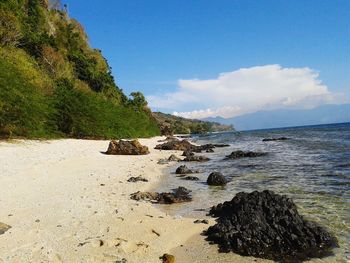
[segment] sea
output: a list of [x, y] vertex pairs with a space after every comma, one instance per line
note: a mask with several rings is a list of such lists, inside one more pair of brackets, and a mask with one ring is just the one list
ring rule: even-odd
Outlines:
[[[267, 189], [292, 198], [297, 205], [299, 213], [309, 220], [315, 221], [324, 226], [337, 237], [340, 247], [334, 250], [335, 256], [316, 262], [350, 262], [350, 123], [271, 129], [215, 133], [191, 137], [190, 140], [198, 144], [217, 143], [230, 145], [230, 147], [222, 148], [216, 148], [214, 153], [205, 153], [201, 154], [209, 157], [210, 161], [203, 163], [187, 163], [187, 167], [200, 170], [195, 176], [199, 177], [199, 181], [186, 181], [175, 175], [174, 171], [179, 164], [168, 169], [161, 183], [157, 187], [156, 191], [169, 191], [180, 186], [184, 186], [192, 191], [193, 202], [171, 205], [157, 205], [160, 209], [176, 217], [205, 218], [210, 207], [231, 199], [239, 192], [251, 192], [257, 190], [261, 191]], [[224, 187], [207, 186], [206, 182], [208, 175], [216, 170], [224, 174], [230, 182]], [[269, 153], [265, 156], [253, 158], [244, 158], [233, 160], [224, 160], [224, 157], [235, 150], [262, 152]], [[289, 140], [264, 142], [263, 138], [277, 138], [286, 136]]]

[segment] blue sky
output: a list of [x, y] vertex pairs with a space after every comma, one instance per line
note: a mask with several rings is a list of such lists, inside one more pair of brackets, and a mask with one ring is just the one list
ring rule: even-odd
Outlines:
[[[70, 0], [62, 2], [68, 4], [70, 15], [80, 21], [86, 29], [92, 46], [101, 49], [111, 65], [118, 84], [128, 95], [131, 91], [140, 90], [148, 97], [153, 108], [169, 112], [178, 112], [184, 116], [197, 117], [213, 116], [231, 107], [224, 115], [237, 115], [262, 109], [281, 107], [310, 107], [326, 103], [341, 102], [350, 92], [350, 0], [310, 0], [306, 1], [292, 0], [214, 0], [106, 0], [102, 1], [90, 0]], [[216, 96], [247, 96], [241, 102], [218, 99], [212, 101], [214, 95], [211, 91], [218, 85], [224, 86], [221, 94], [219, 89]], [[272, 94], [273, 100], [267, 99], [260, 103], [255, 103], [259, 93]], [[294, 86], [287, 83], [297, 83], [300, 87], [300, 93], [296, 94], [293, 90]], [[201, 100], [195, 98], [195, 92], [202, 92]], [[225, 72], [230, 73], [226, 77], [220, 78], [220, 74]], [[191, 114], [202, 110], [203, 115]], [[271, 91], [265, 86], [275, 86]], [[251, 83], [250, 79], [256, 79], [256, 83]], [[249, 93], [241, 89], [246, 86]], [[284, 87], [282, 92], [276, 87]], [[265, 78], [271, 75], [273, 80]], [[246, 78], [242, 82], [242, 74]], [[254, 103], [259, 105], [253, 108]], [[248, 69], [242, 72], [242, 68]]]

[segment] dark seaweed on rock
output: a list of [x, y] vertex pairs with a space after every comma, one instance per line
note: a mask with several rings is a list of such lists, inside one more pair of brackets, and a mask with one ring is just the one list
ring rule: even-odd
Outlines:
[[209, 214], [215, 217], [218, 217], [216, 225], [209, 227], [205, 234], [208, 240], [219, 245], [220, 251], [225, 252], [231, 251], [246, 256], [252, 256], [275, 260], [281, 262], [300, 262], [309, 258], [316, 257], [322, 257], [331, 254], [331, 249], [337, 246], [337, 239], [330, 234], [327, 230], [315, 223], [305, 220], [298, 212], [296, 206], [291, 199], [285, 196], [276, 194], [268, 190], [261, 192], [255, 191], [251, 193], [240, 192], [230, 201], [218, 205], [211, 208]]

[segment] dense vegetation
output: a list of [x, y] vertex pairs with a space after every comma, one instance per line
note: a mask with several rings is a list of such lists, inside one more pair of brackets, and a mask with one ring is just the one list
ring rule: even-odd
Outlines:
[[91, 48], [83, 28], [77, 21], [69, 17], [58, 1], [49, 3], [48, 0], [0, 0], [0, 138], [18, 137], [37, 138], [64, 137], [97, 138], [145, 137], [159, 134], [159, 128], [149, 109], [143, 95], [138, 92], [133, 92], [130, 99], [116, 85], [111, 73], [111, 69], [99, 50]]
[[199, 120], [187, 119], [180, 117], [175, 116], [168, 114], [166, 114], [159, 112], [152, 113], [156, 119], [158, 123], [162, 133], [166, 135], [173, 134], [198, 134], [210, 132], [215, 132], [230, 131], [234, 130], [233, 125], [223, 125], [218, 123], [212, 122], [208, 122]]

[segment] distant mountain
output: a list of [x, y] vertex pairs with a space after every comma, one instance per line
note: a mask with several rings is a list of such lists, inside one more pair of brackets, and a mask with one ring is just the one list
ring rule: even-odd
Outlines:
[[234, 130], [233, 125], [225, 125], [215, 122], [211, 122], [193, 119], [187, 119], [169, 114], [158, 112], [153, 112], [153, 116], [156, 120], [161, 131], [163, 135], [176, 134], [197, 134], [209, 132], [215, 132], [230, 131]]
[[217, 122], [228, 125], [230, 124], [234, 125], [236, 130], [247, 130], [271, 128], [297, 126], [310, 125], [334, 123], [350, 122], [350, 104], [344, 104], [340, 105], [326, 105], [308, 110], [285, 110], [261, 111], [227, 119], [219, 117], [213, 118], [207, 118], [203, 120]]

